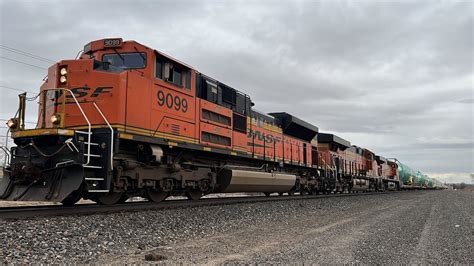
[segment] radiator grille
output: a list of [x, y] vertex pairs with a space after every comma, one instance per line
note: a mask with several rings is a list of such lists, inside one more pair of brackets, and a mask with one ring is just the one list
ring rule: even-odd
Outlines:
[[205, 119], [219, 123], [224, 125], [229, 126], [231, 125], [231, 119], [228, 117], [211, 111], [203, 109], [202, 111], [202, 115], [203, 119]]
[[230, 146], [231, 144], [231, 139], [228, 137], [218, 135], [206, 132], [202, 132], [202, 141], [208, 142], [226, 146]]

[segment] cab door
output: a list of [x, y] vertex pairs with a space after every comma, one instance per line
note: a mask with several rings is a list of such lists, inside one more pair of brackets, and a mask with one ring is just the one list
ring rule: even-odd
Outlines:
[[182, 66], [171, 63], [157, 64], [157, 68], [161, 66], [166, 70], [163, 74], [162, 79], [155, 79], [152, 84], [151, 89], [151, 95], [149, 99], [151, 107], [151, 112], [150, 125], [153, 130], [152, 135], [155, 137], [161, 137], [169, 140], [173, 142], [197, 143], [195, 134], [196, 128], [196, 101], [194, 85], [195, 72]]
[[134, 72], [129, 72], [127, 76], [126, 106], [125, 113], [125, 129], [126, 133], [145, 135], [149, 136], [151, 131], [150, 120], [151, 101], [147, 100], [151, 98], [151, 87], [150, 80]]

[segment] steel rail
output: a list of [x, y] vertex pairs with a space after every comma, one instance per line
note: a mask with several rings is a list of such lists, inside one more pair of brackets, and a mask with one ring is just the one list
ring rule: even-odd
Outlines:
[[159, 203], [149, 202], [131, 202], [113, 205], [81, 204], [69, 207], [58, 205], [25, 206], [13, 207], [4, 207], [0, 208], [0, 219], [23, 219], [36, 217], [57, 216], [70, 216], [79, 215], [102, 214], [133, 211], [134, 212], [150, 210], [176, 209], [183, 208], [207, 206], [226, 205], [279, 201], [302, 200], [306, 200], [326, 198], [345, 197], [355, 196], [386, 195], [403, 192], [405, 191], [391, 191], [389, 192], [369, 192], [353, 193], [333, 194], [311, 195], [279, 196], [272, 196], [268, 197], [264, 196], [232, 197], [210, 198], [205, 198], [195, 201], [185, 199], [167, 200]]

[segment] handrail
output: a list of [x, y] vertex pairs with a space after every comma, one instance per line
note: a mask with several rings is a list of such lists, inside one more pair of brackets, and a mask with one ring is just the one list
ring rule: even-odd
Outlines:
[[[88, 125], [88, 129], [87, 154], [87, 160], [85, 165], [89, 165], [90, 161], [90, 157], [91, 137], [91, 124], [87, 116], [78, 101], [74, 94], [70, 89], [62, 88], [47, 88], [42, 90], [42, 92], [51, 91], [55, 91], [62, 90], [70, 93], [81, 113], [86, 121]], [[47, 95], [43, 95], [44, 98]], [[66, 98], [65, 94], [63, 98]], [[43, 106], [44, 109], [47, 106]]]
[[0, 150], [1, 149], [4, 151], [5, 155], [4, 162], [4, 166], [9, 166], [9, 162], [10, 162], [11, 155], [10, 151], [9, 151], [7, 146], [0, 146]]
[[[43, 97], [46, 98], [46, 91], [63, 91], [69, 93], [71, 96], [86, 122], [88, 126], [87, 135], [87, 141], [86, 143], [87, 147], [86, 162], [83, 166], [88, 166], [91, 161], [91, 138], [92, 132], [91, 127], [91, 123], [84, 110], [77, 99], [74, 94], [70, 89], [64, 88], [44, 88], [39, 94], [43, 93]], [[112, 170], [113, 168], [113, 160], [114, 138], [114, 131], [109, 122], [101, 110], [95, 102], [92, 103], [107, 124], [111, 132], [111, 143], [110, 145], [111, 157], [110, 164]], [[8, 152], [8, 134], [10, 130], [8, 129], [6, 137], [7, 146], [0, 147], [3, 151]], [[46, 107], [44, 103], [41, 109], [44, 115], [46, 112]], [[63, 102], [63, 112], [65, 112], [64, 105], [66, 101], [66, 94], [65, 92]], [[8, 159], [12, 156], [8, 153], [4, 160]], [[43, 117], [43, 126], [45, 122], [45, 117]], [[62, 118], [64, 121], [64, 115]], [[61, 125], [63, 122], [61, 120]], [[76, 150], [78, 149], [74, 147]]]
[[[4, 150], [5, 152], [8, 151], [8, 155], [4, 158], [4, 165], [7, 165], [7, 162], [8, 162], [8, 166], [10, 161], [11, 155], [8, 148], [8, 139], [9, 141], [8, 137], [10, 132], [10, 128], [8, 128], [5, 136], [5, 146], [2, 146], [2, 150]], [[8, 161], [7, 161], [7, 157], [8, 157]], [[6, 151], [5, 150], [6, 148]]]
[[110, 164], [111, 168], [109, 169], [113, 170], [113, 157], [114, 135], [114, 131], [109, 122], [101, 110], [94, 101], [93, 104], [99, 113], [105, 121], [106, 122], [108, 126], [111, 131], [111, 136], [110, 153]]

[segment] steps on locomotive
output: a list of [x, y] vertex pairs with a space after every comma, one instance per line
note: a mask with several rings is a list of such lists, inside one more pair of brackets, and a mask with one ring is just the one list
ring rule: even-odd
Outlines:
[[90, 132], [90, 143], [88, 140], [89, 131], [75, 131], [77, 140], [84, 144], [84, 156], [83, 160], [84, 174], [84, 179], [89, 192], [109, 192], [109, 183], [107, 178], [109, 169], [108, 168], [108, 161], [110, 150], [110, 131], [94, 130]]

